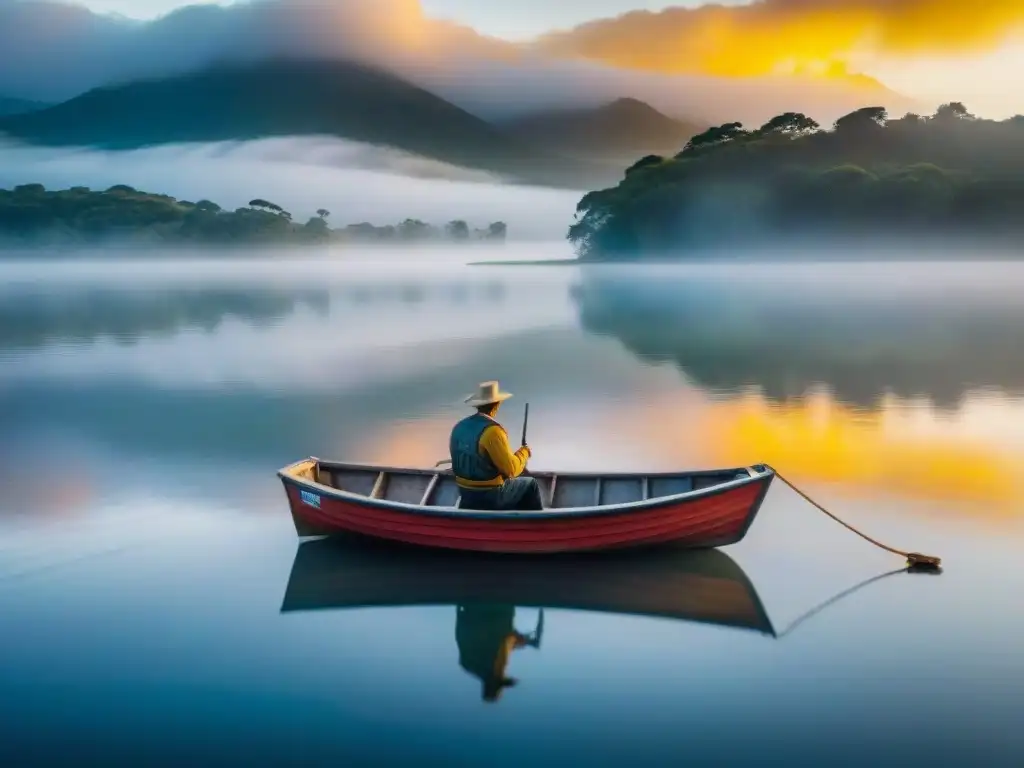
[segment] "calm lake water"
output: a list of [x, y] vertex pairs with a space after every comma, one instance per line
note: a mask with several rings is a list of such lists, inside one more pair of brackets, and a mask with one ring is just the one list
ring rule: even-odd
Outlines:
[[[1024, 465], [1024, 264], [792, 265], [602, 268], [468, 267], [460, 255], [412, 253], [333, 261], [288, 255], [277, 261], [191, 260], [0, 264], [0, 757], [5, 765], [57, 764], [440, 765], [635, 764], [1019, 765], [1024, 764], [1021, 525]], [[888, 544], [943, 556], [942, 575], [891, 573], [803, 617], [845, 590], [902, 567], [902, 561], [850, 534], [776, 482], [746, 539], [712, 563], [680, 553], [614, 565], [581, 564], [567, 577], [543, 563], [491, 579], [444, 580], [458, 562], [298, 543], [275, 469], [305, 456], [425, 466], [446, 455], [447, 433], [477, 381], [494, 378], [516, 394], [500, 414], [515, 437], [528, 400], [534, 468], [651, 470], [769, 462], [837, 513]], [[505, 674], [519, 681], [487, 701], [502, 640], [512, 625], [535, 641], [511, 652]], [[648, 616], [652, 595], [674, 607], [674, 615]]]

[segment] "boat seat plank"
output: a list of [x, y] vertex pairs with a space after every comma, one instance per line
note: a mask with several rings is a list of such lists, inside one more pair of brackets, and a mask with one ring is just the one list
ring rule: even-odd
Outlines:
[[680, 476], [656, 477], [651, 477], [648, 482], [649, 492], [649, 498], [657, 498], [687, 492], [694, 490], [693, 477], [688, 475], [682, 475]]
[[439, 480], [439, 473], [430, 478], [421, 498], [419, 504], [423, 506], [428, 504], [434, 492]]
[[[548, 476], [533, 476], [537, 482], [540, 489], [541, 500], [550, 500], [552, 491], [552, 479]], [[550, 506], [550, 502], [548, 502], [548, 506]]]
[[433, 506], [447, 507], [456, 506], [460, 498], [460, 492], [453, 476], [449, 475], [442, 475], [440, 478], [428, 503]]
[[385, 489], [382, 498], [389, 501], [419, 505], [433, 476], [424, 474], [410, 474], [391, 472]]
[[605, 478], [603, 482], [603, 491], [600, 503], [604, 505], [610, 505], [640, 501], [644, 499], [644, 489], [643, 478]]
[[370, 495], [380, 473], [377, 469], [342, 469], [336, 468], [331, 471], [333, 478], [332, 486], [338, 489], [366, 496]]
[[386, 491], [389, 480], [388, 472], [383, 471], [378, 472], [378, 473], [373, 486], [368, 497], [376, 499], [383, 498], [383, 496]]
[[335, 481], [330, 470], [321, 466], [317, 466], [315, 470], [315, 477], [309, 477], [314, 481], [330, 487], [335, 487]]
[[552, 508], [588, 507], [594, 504], [595, 485], [595, 477], [578, 477], [562, 475], [556, 485]]

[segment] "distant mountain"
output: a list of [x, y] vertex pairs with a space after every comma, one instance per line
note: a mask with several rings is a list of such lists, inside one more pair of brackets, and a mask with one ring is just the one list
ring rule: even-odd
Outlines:
[[29, 112], [45, 108], [48, 105], [42, 102], [16, 98], [8, 97], [0, 95], [0, 117], [5, 116]]
[[487, 170], [527, 182], [579, 188], [616, 180], [622, 171], [560, 156], [525, 144], [472, 114], [392, 74], [368, 66], [344, 61], [276, 60], [244, 65], [227, 64], [171, 78], [142, 80], [94, 89], [80, 96], [41, 111], [0, 118], [0, 131], [35, 144], [98, 146], [115, 150], [170, 143], [257, 139], [276, 136], [327, 135], [391, 147], [465, 167]]
[[513, 136], [536, 145], [580, 157], [619, 161], [627, 164], [647, 154], [677, 154], [692, 136], [706, 129], [707, 125], [685, 122], [671, 118], [642, 101], [632, 98], [620, 98], [608, 103], [591, 108], [556, 110], [537, 113], [504, 122], [500, 125]]

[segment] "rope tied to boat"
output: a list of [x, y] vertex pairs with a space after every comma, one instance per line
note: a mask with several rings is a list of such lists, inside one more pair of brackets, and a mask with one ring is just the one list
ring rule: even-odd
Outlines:
[[905, 558], [907, 562], [908, 569], [913, 570], [935, 571], [941, 567], [941, 558], [916, 552], [905, 552], [880, 542], [847, 523], [810, 497], [780, 473], [777, 469], [766, 464], [765, 467], [775, 473], [776, 477], [806, 501], [826, 515], [870, 543], [882, 549]]

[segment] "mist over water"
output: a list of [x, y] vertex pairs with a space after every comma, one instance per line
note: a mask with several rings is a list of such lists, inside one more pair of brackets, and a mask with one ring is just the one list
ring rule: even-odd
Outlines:
[[[682, 753], [733, 764], [827, 762], [834, 754], [836, 723], [862, 723], [849, 764], [903, 765], [914, 756], [966, 765], [983, 742], [987, 765], [1020, 765], [1019, 705], [1020, 567], [1024, 371], [1019, 356], [1021, 264], [773, 264], [466, 267], [462, 248], [412, 250], [351, 250], [345, 259], [282, 250], [274, 259], [217, 258], [196, 251], [171, 259], [0, 261], [0, 610], [14, 630], [0, 635], [0, 756], [79, 765], [85, 755], [160, 759], [173, 744], [197, 754], [234, 754], [251, 763], [295, 764], [475, 763], [482, 739], [499, 745], [495, 765], [578, 761], [660, 766]], [[831, 604], [785, 637], [785, 627], [824, 601], [899, 567], [902, 561], [857, 539], [776, 482], [745, 541], [720, 553], [739, 570], [709, 591], [696, 576], [674, 583], [672, 568], [611, 578], [603, 567], [556, 586], [619, 593], [627, 608], [661, 589], [697, 607], [672, 620], [547, 606], [543, 646], [513, 653], [507, 671], [522, 682], [493, 704], [480, 701], [480, 681], [459, 664], [473, 649], [456, 627], [456, 605], [417, 603], [440, 576], [421, 565], [383, 583], [356, 560], [337, 557], [308, 569], [319, 541], [298, 545], [274, 469], [308, 454], [394, 465], [430, 466], [441, 456], [468, 389], [492, 376], [516, 394], [501, 418], [515, 429], [529, 400], [533, 468], [653, 470], [769, 461], [845, 519], [888, 543], [940, 555], [949, 568], [940, 576], [895, 575]], [[759, 603], [780, 637], [699, 619], [698, 608], [726, 618]], [[510, 578], [517, 629], [536, 626], [538, 609]], [[316, 610], [282, 611], [289, 588], [323, 588]], [[549, 255], [554, 245], [513, 244], [471, 252]], [[578, 724], [586, 739], [567, 739], [567, 724]], [[25, 456], [44, 460], [39, 472], [26, 468]], [[474, 599], [502, 602], [484, 588]]]
[[228, 210], [240, 207], [257, 197], [270, 200], [290, 211], [296, 221], [303, 221], [321, 207], [330, 210], [332, 227], [365, 221], [382, 225], [414, 217], [435, 225], [462, 218], [473, 227], [482, 227], [495, 220], [508, 223], [510, 240], [563, 240], [582, 192], [508, 184], [494, 175], [439, 162], [388, 148], [323, 137], [298, 137], [239, 142], [174, 145], [127, 151], [28, 146], [0, 140], [0, 188], [37, 182], [54, 189], [81, 185], [101, 190], [116, 184], [126, 184], [148, 192], [167, 194], [182, 200], [210, 199]]
[[[981, 246], [943, 263], [931, 247], [856, 243], [859, 262], [832, 241], [798, 255], [767, 236], [759, 249], [687, 251], [679, 264], [467, 265], [469, 261], [568, 259], [565, 235], [583, 191], [537, 188], [390, 149], [320, 136], [114, 150], [20, 146], [0, 140], [0, 188], [38, 181], [49, 188], [128, 186], [233, 209], [259, 197], [285, 207], [299, 223], [326, 207], [330, 225], [506, 221], [510, 242], [366, 247], [352, 243], [259, 249], [85, 247], [66, 260], [46, 249], [0, 252], [0, 617], [0, 765], [193, 765], [234, 760], [245, 765], [676, 765], [682, 755], [699, 765], [1024, 765], [1020, 707], [1024, 515], [1024, 263], [982, 262]], [[322, 557], [324, 541], [298, 542], [275, 469], [308, 455], [394, 466], [435, 466], [476, 382], [495, 378], [516, 395], [498, 416], [515, 438], [530, 402], [531, 470], [656, 472], [769, 463], [844, 519], [886, 543], [943, 557], [943, 575], [901, 574], [902, 559], [851, 536], [777, 479], [748, 535], [706, 569], [684, 555], [560, 574], [536, 559], [501, 585], [396, 556], [387, 570], [358, 557]], [[68, 5], [0, 2], [0, 85], [46, 81], [73, 92], [95, 78], [202, 64], [212, 53], [360, 50], [368, 59], [395, 58], [413, 72], [420, 59], [436, 58], [423, 83], [487, 115], [629, 94], [693, 120], [743, 120], [774, 107], [848, 111], [874, 92], [850, 88], [832, 98], [809, 82], [618, 75], [588, 63], [494, 62], [489, 41], [421, 16], [416, 0], [278, 0], [182, 10], [147, 31], [116, 20], [73, 25]], [[711, 188], [695, 224], [713, 234], [741, 226], [732, 192]], [[499, 701], [483, 702], [481, 688], [498, 672], [519, 681]], [[536, 646], [509, 649], [507, 629], [536, 632]], [[2, 21], [25, 8], [45, 34]], [[644, 608], [661, 595], [676, 609], [658, 617]], [[290, 593], [311, 595], [304, 607], [287, 607]], [[533, 597], [523, 584], [548, 581]]]

